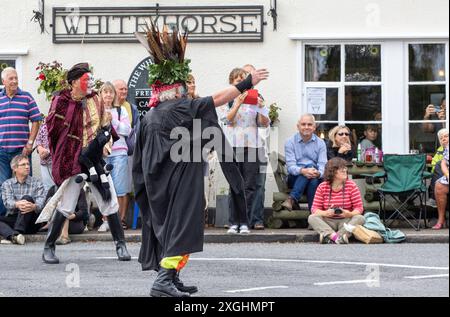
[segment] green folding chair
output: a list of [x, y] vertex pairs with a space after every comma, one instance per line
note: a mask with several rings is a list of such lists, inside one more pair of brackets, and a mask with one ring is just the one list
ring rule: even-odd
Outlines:
[[[377, 178], [384, 178], [384, 183], [378, 190], [380, 197], [380, 210], [383, 214], [384, 222], [390, 221], [390, 225], [394, 219], [403, 218], [409, 225], [417, 231], [420, 231], [420, 225], [423, 213], [426, 228], [427, 217], [425, 204], [427, 191], [426, 184], [426, 179], [431, 178], [432, 174], [426, 171], [426, 154], [408, 155], [402, 155], [386, 154], [384, 157], [384, 172], [380, 172], [372, 175], [366, 174], [363, 176]], [[410, 210], [413, 203], [417, 198], [420, 200], [419, 215], [416, 219], [414, 210]], [[395, 211], [386, 219], [386, 206]], [[391, 203], [387, 198], [392, 198], [395, 204]], [[410, 220], [417, 221], [417, 226]]]

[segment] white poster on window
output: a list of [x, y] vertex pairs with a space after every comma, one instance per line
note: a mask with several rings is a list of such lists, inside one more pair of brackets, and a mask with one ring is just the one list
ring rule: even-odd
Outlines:
[[307, 108], [308, 113], [313, 114], [321, 115], [326, 114], [326, 88], [307, 88], [306, 94]]

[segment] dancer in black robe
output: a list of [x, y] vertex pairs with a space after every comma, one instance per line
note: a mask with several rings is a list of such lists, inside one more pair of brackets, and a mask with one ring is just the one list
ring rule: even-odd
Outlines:
[[[150, 110], [143, 119], [137, 136], [133, 166], [133, 176], [136, 199], [141, 211], [143, 221], [142, 244], [139, 260], [144, 270], [158, 270], [158, 276], [151, 289], [151, 295], [158, 297], [186, 297], [197, 291], [196, 287], [184, 286], [179, 277], [179, 271], [186, 265], [190, 254], [203, 251], [204, 225], [204, 185], [203, 166], [202, 151], [209, 151], [207, 144], [210, 140], [201, 137], [206, 128], [214, 128], [215, 137], [214, 148], [218, 153], [224, 174], [231, 186], [234, 203], [242, 209], [246, 208], [243, 179], [235, 163], [233, 152], [218, 124], [215, 107], [225, 104], [268, 77], [266, 69], [253, 72], [248, 78], [236, 86], [232, 86], [212, 96], [193, 100], [186, 97], [185, 83], [164, 87], [152, 86], [154, 95], [151, 104], [156, 107]], [[164, 101], [161, 96], [164, 90]], [[184, 136], [180, 141], [179, 134]], [[182, 161], [178, 160], [181, 155]]]

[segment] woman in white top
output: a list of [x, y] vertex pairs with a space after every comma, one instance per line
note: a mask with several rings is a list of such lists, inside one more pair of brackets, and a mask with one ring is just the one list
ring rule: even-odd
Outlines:
[[[128, 147], [125, 138], [129, 136], [131, 132], [131, 126], [127, 110], [125, 108], [118, 105], [116, 92], [114, 87], [111, 82], [106, 82], [101, 88], [99, 92], [100, 97], [107, 111], [108, 111], [112, 126], [117, 133], [120, 139], [112, 144], [113, 145], [106, 146], [105, 153], [107, 155], [106, 162], [113, 165], [113, 169], [111, 173], [115, 191], [118, 198], [119, 208], [119, 215], [124, 229], [127, 229], [126, 222], [126, 213], [128, 208], [126, 198], [125, 196], [131, 191], [129, 179], [130, 176], [128, 170]], [[98, 231], [104, 231], [108, 230], [107, 225], [105, 221]]]

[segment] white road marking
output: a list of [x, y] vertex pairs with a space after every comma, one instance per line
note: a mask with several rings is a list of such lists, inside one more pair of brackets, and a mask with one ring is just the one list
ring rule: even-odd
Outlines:
[[[117, 260], [117, 257], [95, 257], [95, 259], [104, 260]], [[130, 259], [135, 260], [139, 259], [137, 258], [139, 257], [133, 257]]]
[[307, 260], [281, 259], [249, 258], [190, 258], [190, 261], [234, 261], [257, 262], [276, 262], [299, 263], [304, 263], [327, 264], [338, 264], [347, 265], [370, 266], [391, 267], [398, 268], [419, 269], [436, 270], [449, 270], [449, 267], [438, 267], [422, 266], [404, 265], [398, 264], [376, 263], [360, 262], [338, 261], [329, 261]]
[[[438, 270], [449, 270], [449, 267], [441, 267], [419, 266], [396, 264], [379, 263], [361, 262], [339, 261], [330, 261], [308, 260], [281, 259], [254, 258], [190, 258], [189, 261], [209, 261], [222, 262], [220, 261], [230, 262], [234, 261], [239, 262], [274, 262], [297, 263], [303, 263], [326, 264], [351, 265], [362, 266], [372, 266], [387, 267], [398, 268], [415, 269]], [[109, 260], [113, 259], [117, 259], [117, 257], [96, 257], [95, 259]], [[132, 259], [139, 259], [136, 257], [132, 257]]]
[[326, 282], [314, 283], [314, 285], [319, 286], [330, 285], [349, 284], [363, 284], [361, 283], [368, 284], [377, 283], [380, 281], [369, 279], [365, 279], [367, 280], [356, 280], [342, 281]]
[[258, 291], [262, 290], [275, 289], [286, 289], [289, 287], [285, 286], [271, 286], [269, 287], [264, 287], [254, 288], [246, 289], [236, 290], [224, 291], [227, 293], [232, 293], [247, 292]]
[[436, 275], [420, 276], [409, 276], [403, 278], [410, 279], [425, 279], [434, 278], [449, 277], [449, 274], [442, 274], [440, 275]]

